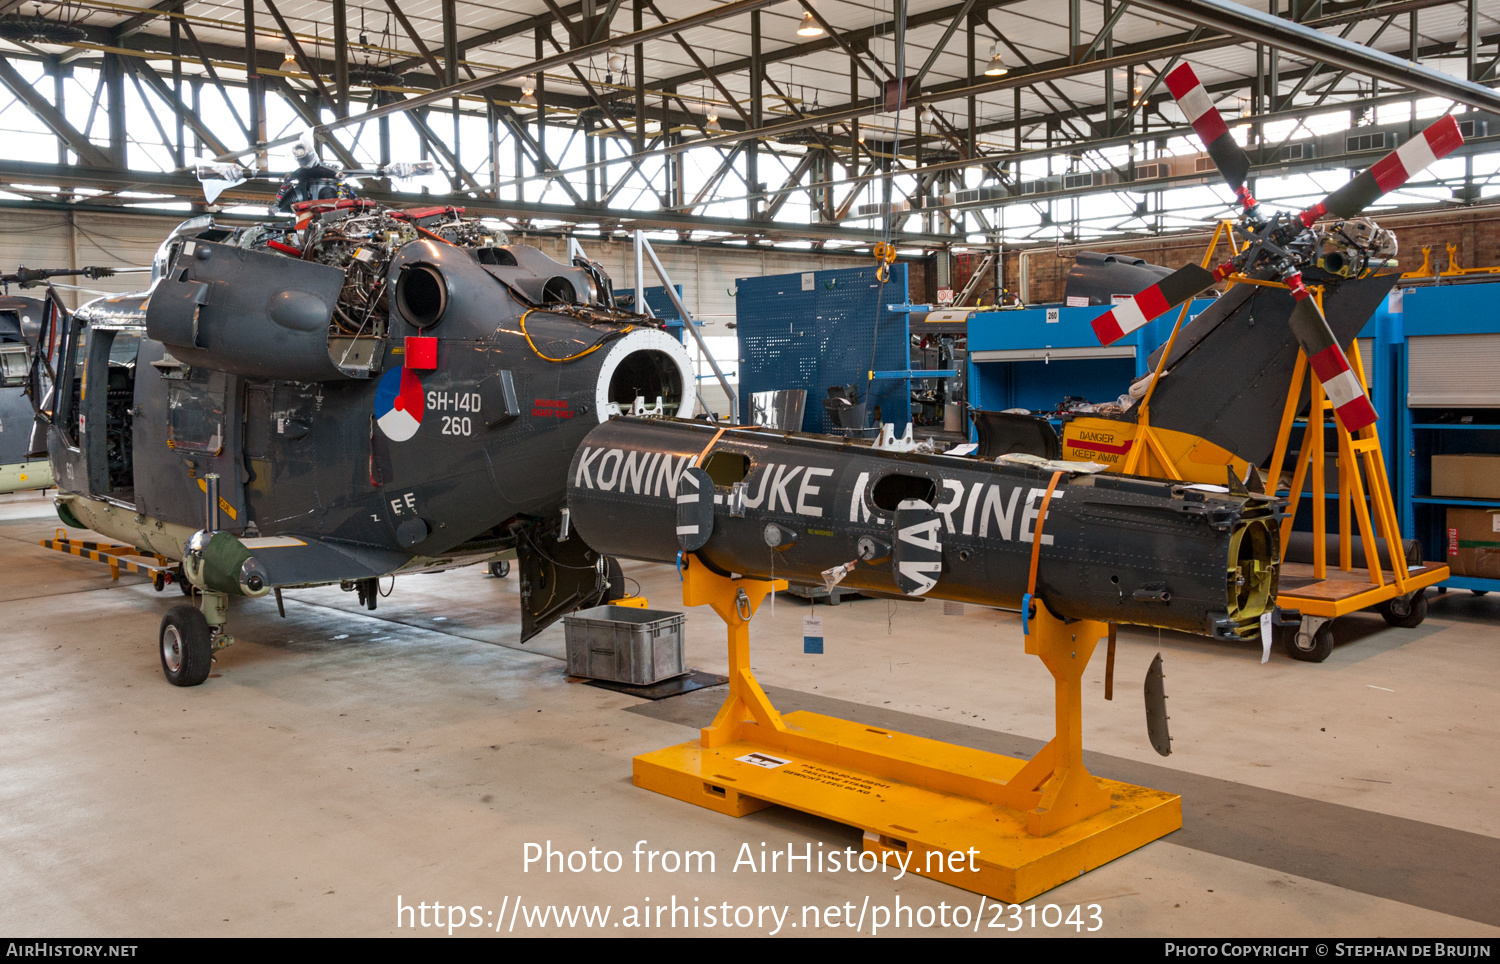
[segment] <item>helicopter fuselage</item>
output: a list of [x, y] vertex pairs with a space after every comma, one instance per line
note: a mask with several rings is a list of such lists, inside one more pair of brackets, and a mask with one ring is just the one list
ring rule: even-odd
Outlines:
[[[602, 304], [608, 281], [591, 266], [561, 265], [533, 247], [444, 238], [445, 231], [359, 207], [336, 210], [338, 227], [277, 239], [215, 228], [173, 235], [150, 291], [92, 301], [77, 311], [63, 331], [51, 400], [44, 406], [63, 519], [178, 561], [190, 553], [193, 533], [226, 533], [264, 565], [247, 585], [237, 569], [200, 588], [252, 596], [285, 586], [366, 580], [393, 572], [447, 567], [537, 547], [538, 535], [556, 530], [572, 453], [588, 430], [616, 412], [660, 406], [667, 414], [690, 413], [695, 395], [690, 363], [680, 344], [657, 325]], [[205, 503], [212, 479], [218, 506]], [[281, 250], [303, 245], [300, 258]]]

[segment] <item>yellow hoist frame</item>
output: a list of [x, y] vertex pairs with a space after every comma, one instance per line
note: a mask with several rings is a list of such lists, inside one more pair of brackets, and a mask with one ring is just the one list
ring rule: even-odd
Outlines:
[[729, 694], [712, 723], [701, 730], [699, 739], [635, 757], [634, 784], [726, 814], [739, 817], [776, 804], [861, 828], [869, 864], [931, 877], [1008, 903], [1027, 900], [1181, 827], [1180, 796], [1093, 777], [1082, 762], [1082, 674], [1097, 644], [1109, 635], [1106, 623], [1088, 620], [1066, 622], [1051, 615], [1039, 600], [1025, 651], [1041, 658], [1055, 679], [1056, 736], [1028, 761], [803, 711], [780, 714], [753, 676], [749, 655], [749, 624], [764, 598], [787, 582], [721, 576], [689, 555], [683, 569], [683, 605], [710, 605], [727, 626]]

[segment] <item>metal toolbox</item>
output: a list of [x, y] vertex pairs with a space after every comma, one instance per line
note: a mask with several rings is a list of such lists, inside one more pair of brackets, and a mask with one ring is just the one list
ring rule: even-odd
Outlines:
[[637, 685], [651, 684], [685, 673], [683, 645], [685, 614], [674, 612], [603, 605], [564, 616], [568, 671], [570, 675]]

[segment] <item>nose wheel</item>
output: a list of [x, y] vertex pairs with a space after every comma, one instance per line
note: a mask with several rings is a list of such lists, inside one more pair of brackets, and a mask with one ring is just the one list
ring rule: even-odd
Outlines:
[[164, 675], [172, 685], [187, 687], [199, 685], [207, 679], [212, 665], [212, 633], [204, 614], [196, 607], [189, 605], [177, 605], [168, 610], [161, 623], [159, 635], [160, 656]]

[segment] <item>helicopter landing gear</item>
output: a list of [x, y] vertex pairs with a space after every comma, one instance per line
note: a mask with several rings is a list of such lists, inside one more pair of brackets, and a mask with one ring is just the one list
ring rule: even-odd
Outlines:
[[510, 574], [511, 568], [511, 564], [509, 560], [493, 560], [488, 565], [488, 574], [497, 578], [505, 578]]
[[353, 581], [353, 587], [357, 594], [358, 601], [368, 610], [373, 611], [377, 608], [379, 595], [378, 580], [374, 578], [368, 578]]
[[189, 604], [180, 604], [173, 607], [164, 615], [159, 632], [159, 646], [163, 673], [169, 683], [183, 687], [201, 685], [209, 676], [214, 652], [232, 644], [235, 640], [223, 630], [227, 619], [228, 597], [225, 593], [203, 593], [201, 610]]

